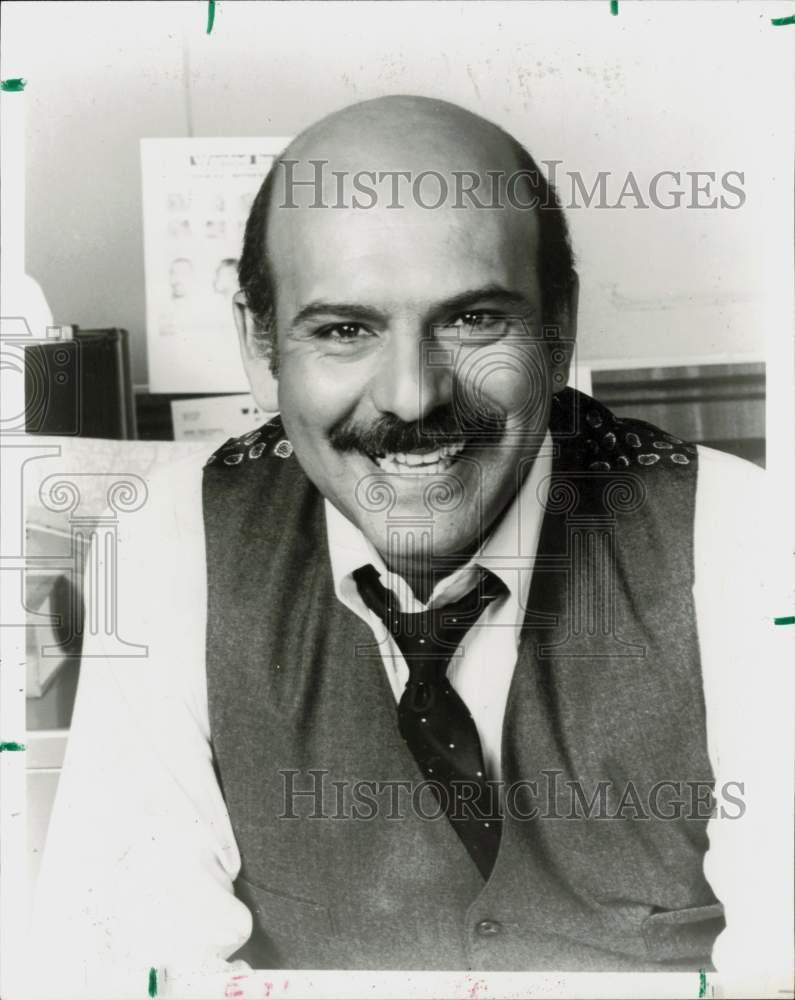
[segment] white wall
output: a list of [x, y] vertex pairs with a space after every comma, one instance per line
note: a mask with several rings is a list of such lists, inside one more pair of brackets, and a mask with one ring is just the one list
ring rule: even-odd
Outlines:
[[141, 136], [292, 135], [323, 114], [351, 102], [386, 93], [414, 92], [452, 99], [497, 121], [526, 143], [537, 159], [562, 159], [561, 170], [582, 170], [590, 185], [600, 169], [614, 171], [613, 190], [631, 169], [642, 183], [661, 170], [745, 171], [747, 200], [742, 210], [579, 209], [570, 213], [582, 281], [580, 359], [763, 354], [766, 329], [774, 317], [769, 276], [778, 247], [789, 247], [788, 220], [791, 202], [791, 28], [774, 28], [769, 18], [792, 12], [788, 3], [621, 3], [619, 16], [611, 17], [609, 3], [283, 3], [244, 3], [219, 1], [213, 33], [206, 35], [207, 3], [5, 3], [2, 75], [27, 77], [27, 267], [44, 289], [57, 322], [126, 326], [132, 333], [136, 382], [146, 381], [139, 157]]

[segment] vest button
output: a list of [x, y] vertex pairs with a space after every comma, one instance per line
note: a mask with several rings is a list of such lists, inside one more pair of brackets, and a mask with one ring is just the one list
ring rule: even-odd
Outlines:
[[503, 928], [500, 922], [492, 920], [484, 920], [477, 923], [475, 930], [479, 937], [488, 937], [495, 936], [501, 933]]

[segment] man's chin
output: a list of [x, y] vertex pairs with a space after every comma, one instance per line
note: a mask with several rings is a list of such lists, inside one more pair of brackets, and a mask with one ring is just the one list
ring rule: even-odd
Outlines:
[[385, 557], [389, 552], [402, 558], [409, 559], [420, 554], [441, 558], [453, 557], [477, 547], [476, 532], [461, 530], [458, 524], [446, 524], [438, 519], [423, 521], [419, 519], [412, 521], [406, 517], [387, 521], [380, 521], [373, 519], [360, 519], [357, 525], [359, 529], [378, 552]]

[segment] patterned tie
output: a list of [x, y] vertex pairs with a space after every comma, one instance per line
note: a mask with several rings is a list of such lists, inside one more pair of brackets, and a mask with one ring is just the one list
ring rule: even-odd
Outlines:
[[458, 602], [415, 614], [400, 613], [396, 596], [384, 588], [374, 567], [369, 565], [355, 571], [353, 575], [364, 603], [379, 616], [396, 640], [409, 668], [409, 679], [398, 706], [399, 730], [426, 778], [432, 785], [441, 806], [484, 877], [488, 878], [497, 855], [501, 832], [499, 808], [488, 785], [480, 740], [471, 714], [446, 677], [449, 661], [468, 630], [478, 619], [486, 606], [505, 592], [504, 584], [491, 573], [484, 571], [477, 585]]

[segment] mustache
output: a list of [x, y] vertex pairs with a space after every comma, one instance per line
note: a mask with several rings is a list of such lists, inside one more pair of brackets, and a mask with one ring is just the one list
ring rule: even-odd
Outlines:
[[418, 421], [408, 423], [391, 414], [384, 414], [368, 427], [360, 427], [350, 418], [344, 420], [331, 429], [328, 436], [331, 445], [340, 452], [358, 451], [373, 455], [436, 449], [450, 444], [485, 439], [490, 443], [498, 441], [503, 435], [507, 419], [505, 412], [480, 401], [477, 413], [461, 414], [450, 404], [439, 407]]

